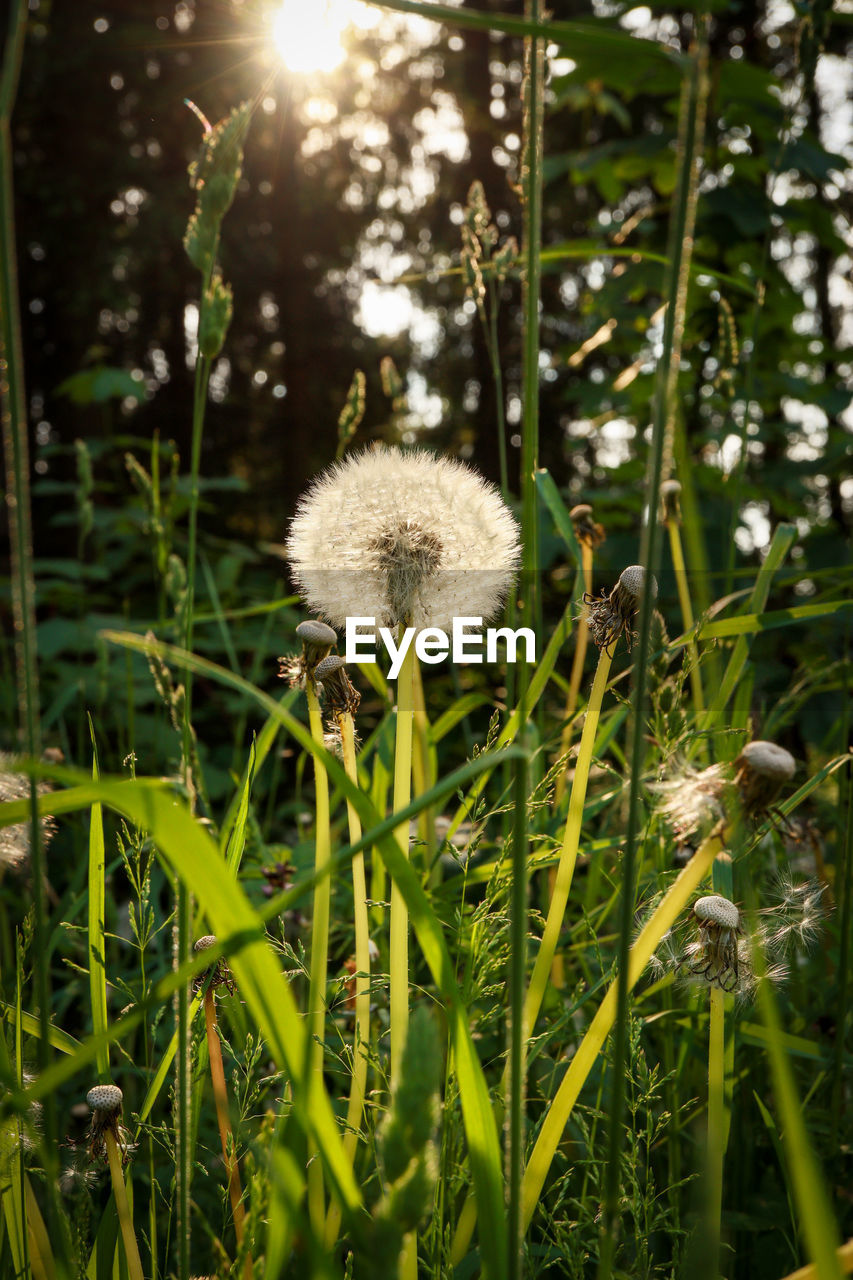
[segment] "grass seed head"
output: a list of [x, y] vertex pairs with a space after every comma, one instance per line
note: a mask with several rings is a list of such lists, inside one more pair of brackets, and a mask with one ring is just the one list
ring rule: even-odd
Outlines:
[[286, 543], [295, 582], [308, 604], [339, 628], [345, 626], [347, 617], [372, 616], [378, 625], [431, 626], [449, 630], [456, 616], [492, 617], [502, 604], [513, 581], [520, 554], [517, 523], [497, 490], [466, 465], [419, 450], [408, 451], [382, 446], [342, 459], [318, 477], [300, 502]]

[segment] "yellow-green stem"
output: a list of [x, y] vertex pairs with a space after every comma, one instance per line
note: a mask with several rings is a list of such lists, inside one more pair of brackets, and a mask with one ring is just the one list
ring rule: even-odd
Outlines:
[[[408, 949], [409, 919], [405, 902], [396, 885], [392, 880], [390, 915], [390, 1075], [392, 1089], [397, 1085], [407, 1033], [409, 1014], [409, 972]], [[393, 801], [395, 813], [407, 807], [411, 800], [414, 668], [414, 646], [410, 645], [403, 662], [397, 681], [397, 713]], [[400, 1280], [417, 1280], [417, 1236], [413, 1231], [405, 1240], [399, 1267]], [[396, 829], [395, 835], [404, 857], [409, 858], [409, 824], [408, 819]]]
[[[409, 1008], [408, 932], [409, 928], [408, 913], [402, 895], [392, 882], [390, 909], [390, 1028], [391, 1084], [393, 1089], [397, 1082], [407, 1033]], [[397, 712], [393, 799], [394, 813], [408, 806], [411, 799], [414, 646], [409, 646], [397, 680]], [[409, 824], [407, 820], [396, 829], [395, 835], [404, 857], [409, 858]]]
[[[309, 1088], [321, 1087], [323, 1074], [331, 889], [331, 877], [323, 872], [327, 869], [331, 854], [328, 776], [322, 762], [315, 755], [315, 874], [321, 877], [314, 888], [310, 959], [308, 1012], [310, 1069]], [[325, 1214], [322, 1163], [313, 1151], [308, 1170], [308, 1202], [311, 1221], [318, 1238], [322, 1238], [325, 1224]], [[311, 734], [317, 745], [324, 746], [324, 737], [319, 702], [310, 678], [306, 683], [306, 690]]]
[[[577, 704], [589, 637], [586, 605], [584, 611], [579, 623], [564, 717], [566, 722], [562, 731], [559, 752], [561, 757], [566, 756], [570, 748], [573, 727], [572, 721]], [[582, 568], [585, 592], [591, 595], [593, 576], [593, 548], [585, 539], [581, 544]], [[567, 771], [564, 767], [556, 778], [554, 807], [557, 808], [565, 791]]]
[[[352, 1078], [343, 1143], [347, 1158], [352, 1165], [362, 1122], [368, 1066], [370, 990], [369, 926], [364, 856], [360, 850], [352, 859], [356, 971], [355, 982], [355, 1021]], [[353, 716], [347, 712], [339, 718], [344, 764], [347, 774], [354, 783], [358, 784]], [[330, 1207], [326, 1223], [325, 1246], [328, 1252], [333, 1249], [337, 1239], [341, 1218], [341, 1207], [335, 1200]], [[350, 843], [355, 845], [361, 837], [362, 829], [358, 813], [348, 799], [347, 808]]]
[[603, 697], [613, 656], [607, 648], [601, 648], [590, 696], [573, 779], [568, 812], [554, 886], [544, 932], [528, 989], [525, 1011], [525, 1022], [530, 1034], [534, 1033], [536, 1020], [543, 1000], [552, 963], [555, 956], [577, 859], [588, 780]]
[[109, 1128], [105, 1132], [105, 1139], [117, 1213], [121, 1230], [130, 1280], [144, 1280], [140, 1256], [133, 1226], [127, 1195], [121, 1158], [115, 1136]]
[[[217, 1020], [213, 987], [208, 987], [204, 999], [204, 1009], [210, 1071], [224, 1164], [226, 1170], [236, 1238], [238, 1246], [242, 1243], [244, 1233], [245, 1211], [242, 1201], [242, 1192], [232, 1130], [230, 1122], [226, 1081], [219, 1037], [217, 1031]], [[247, 1256], [244, 1271], [245, 1280], [251, 1280], [252, 1270], [251, 1256]]]
[[[666, 520], [684, 631], [688, 632], [693, 629], [694, 619], [681, 537], [679, 521], [673, 516]], [[698, 650], [694, 640], [690, 640], [686, 646], [690, 665], [690, 678], [692, 697], [697, 726], [704, 717], [705, 704], [698, 658]]]
[[722, 990], [711, 984], [710, 991], [708, 1074], [707, 1190], [708, 1245], [712, 1260], [712, 1273], [715, 1278], [719, 1275], [724, 1151], [724, 1054], [725, 998]]
[[[614, 978], [575, 1054], [548, 1111], [526, 1168], [522, 1187], [522, 1209], [524, 1228], [528, 1227], [540, 1198], [551, 1164], [576, 1101], [614, 1023], [617, 1005], [617, 982]], [[720, 835], [707, 838], [679, 875], [644, 926], [630, 951], [627, 980], [629, 992], [639, 979], [661, 939], [687, 905], [693, 893], [709, 874], [715, 857], [721, 846]]]

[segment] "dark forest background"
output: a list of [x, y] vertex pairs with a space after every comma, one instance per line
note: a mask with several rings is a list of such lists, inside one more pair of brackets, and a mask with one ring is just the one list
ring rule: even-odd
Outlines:
[[[163, 622], [169, 597], [168, 554], [181, 558], [191, 424], [192, 372], [184, 321], [200, 287], [181, 242], [194, 199], [186, 173], [201, 144], [201, 125], [185, 98], [215, 122], [244, 98], [256, 100], [238, 195], [224, 223], [220, 261], [234, 289], [234, 319], [214, 375], [204, 438], [202, 520], [210, 572], [198, 590], [234, 610], [288, 591], [287, 574], [275, 554], [300, 491], [336, 454], [338, 417], [357, 368], [367, 377], [366, 413], [355, 444], [377, 439], [427, 444], [470, 460], [497, 481], [496, 393], [484, 333], [460, 275], [460, 220], [472, 180], [481, 180], [502, 239], [520, 234], [521, 41], [500, 34], [449, 28], [389, 13], [380, 31], [354, 36], [348, 60], [328, 77], [293, 74], [276, 61], [262, 9], [253, 3], [33, 2], [14, 121], [17, 237], [33, 465], [34, 518], [47, 727], [59, 731], [68, 705], [82, 706], [110, 688], [96, 630], [104, 621]], [[680, 381], [676, 465], [715, 580], [707, 598], [754, 570], [776, 521], [797, 523], [795, 598], [819, 595], [847, 568], [853, 507], [851, 392], [849, 48], [853, 19], [825, 3], [712, 3], [710, 93]], [[550, 469], [567, 502], [592, 501], [609, 534], [599, 562], [618, 567], [635, 559], [663, 282], [665, 239], [677, 164], [678, 55], [692, 45], [697, 10], [665, 5], [559, 3], [552, 17], [587, 21], [588, 37], [551, 50], [547, 97], [540, 464]], [[521, 282], [513, 272], [502, 286], [498, 323], [512, 489], [518, 491]], [[387, 284], [401, 274], [422, 322], [419, 333], [374, 337], [357, 322], [361, 290], [380, 273]], [[154, 446], [161, 472], [162, 508], [158, 516], [126, 454], [151, 472]], [[543, 518], [542, 570], [558, 569], [559, 545]], [[830, 620], [808, 642], [835, 648], [843, 623]], [[392, 357], [403, 393], [389, 396], [379, 370]], [[774, 648], [768, 670], [779, 675], [800, 655]], [[637, 36], [630, 58], [606, 37], [626, 28]], [[521, 14], [521, 3], [480, 1], [476, 9]], [[258, 638], [251, 626], [234, 642], [252, 652]]]

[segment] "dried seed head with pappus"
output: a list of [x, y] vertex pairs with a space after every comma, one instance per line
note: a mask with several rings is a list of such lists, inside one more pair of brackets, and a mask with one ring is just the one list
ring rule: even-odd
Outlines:
[[305, 689], [307, 679], [313, 681], [315, 667], [330, 654], [332, 649], [337, 642], [337, 635], [333, 628], [322, 622], [315, 619], [310, 619], [298, 624], [295, 631], [302, 644], [301, 654], [279, 658], [279, 675], [288, 681], [291, 687]]
[[589, 504], [578, 504], [570, 510], [569, 515], [573, 523], [575, 533], [579, 542], [586, 543], [591, 549], [595, 549], [607, 539], [604, 526], [594, 520], [593, 509]]
[[112, 1084], [100, 1085], [91, 1088], [86, 1095], [86, 1101], [92, 1113], [87, 1139], [90, 1160], [107, 1157], [106, 1136], [108, 1132], [112, 1133], [121, 1154], [123, 1164], [127, 1162], [131, 1149], [129, 1131], [122, 1125], [122, 1113], [123, 1095], [121, 1089]]
[[662, 798], [659, 811], [670, 827], [677, 840], [682, 843], [697, 834], [703, 834], [724, 816], [722, 798], [728, 782], [724, 766], [714, 765], [699, 771], [686, 764], [681, 771], [664, 780], [650, 785], [650, 790]]
[[738, 788], [742, 805], [747, 815], [757, 820], [764, 819], [778, 797], [784, 785], [792, 779], [796, 768], [794, 757], [785, 749], [769, 741], [756, 740], [745, 744], [735, 762], [735, 783]]
[[[200, 991], [209, 979], [209, 989], [214, 991], [217, 987], [224, 986], [230, 994], [234, 994], [235, 989], [233, 979], [227, 964], [224, 959], [220, 957], [211, 966], [200, 973], [195, 979], [193, 985], [194, 992]], [[205, 935], [194, 943], [193, 950], [196, 955], [200, 955], [216, 945], [217, 939], [215, 935]]]
[[[588, 624], [594, 641], [600, 649], [609, 649], [624, 632], [629, 651], [636, 634], [630, 630], [629, 623], [640, 607], [645, 583], [646, 570], [642, 566], [632, 565], [623, 571], [615, 587], [609, 594], [605, 592], [599, 598], [584, 592], [583, 601], [589, 607]], [[657, 584], [652, 578], [652, 599], [657, 597]]]
[[325, 704], [330, 713], [337, 719], [346, 714], [354, 715], [358, 708], [361, 699], [360, 695], [352, 684], [347, 674], [344, 660], [336, 655], [329, 655], [315, 667], [315, 678], [322, 692]]
[[348, 617], [374, 617], [376, 625], [450, 628], [458, 616], [492, 617], [501, 606], [513, 581], [520, 554], [517, 523], [496, 489], [464, 464], [419, 450], [407, 452], [384, 445], [344, 459], [318, 477], [300, 502], [287, 539], [287, 551], [297, 586], [308, 604], [335, 625], [344, 628]]

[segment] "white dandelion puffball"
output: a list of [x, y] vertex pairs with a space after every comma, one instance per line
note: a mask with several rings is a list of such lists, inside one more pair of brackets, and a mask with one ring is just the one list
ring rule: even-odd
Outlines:
[[382, 446], [345, 458], [320, 475], [300, 500], [286, 546], [296, 584], [307, 604], [338, 628], [344, 628], [348, 617], [375, 617], [377, 626], [402, 624], [450, 630], [454, 617], [478, 617], [487, 620], [503, 605], [521, 555], [517, 524], [497, 489], [464, 464], [420, 450], [408, 451]]

